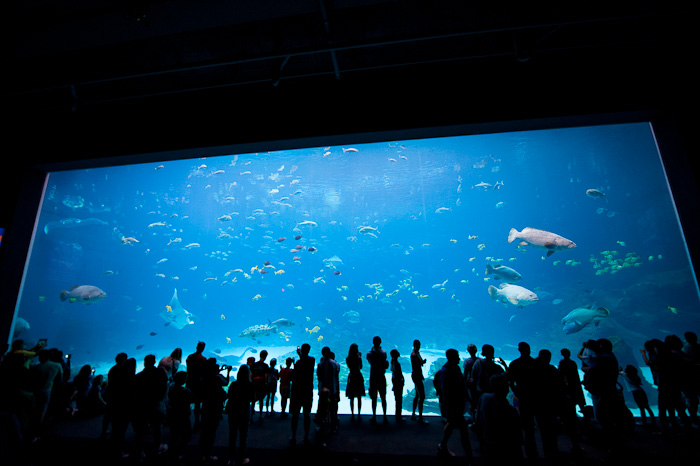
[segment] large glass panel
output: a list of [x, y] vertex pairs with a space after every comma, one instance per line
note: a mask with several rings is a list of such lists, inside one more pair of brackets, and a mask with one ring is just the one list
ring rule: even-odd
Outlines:
[[[413, 398], [409, 357], [414, 339], [421, 340], [426, 378], [437, 370], [447, 348], [457, 348], [465, 357], [467, 345], [490, 343], [507, 362], [517, 357], [517, 343], [527, 340], [534, 352], [549, 348], [557, 365], [561, 348], [569, 348], [575, 357], [585, 339], [610, 338], [621, 365], [634, 364], [652, 381], [638, 351], [647, 340], [698, 329], [700, 318], [697, 286], [650, 124], [618, 125], [382, 142], [233, 155], [50, 173], [18, 307], [14, 335], [31, 344], [41, 338], [73, 356], [74, 372], [83, 364], [95, 365], [98, 373], [106, 373], [118, 351], [142, 361], [145, 355], [168, 356], [176, 346], [191, 354], [198, 340], [206, 341], [206, 354], [235, 367], [265, 348], [281, 364], [303, 343], [310, 343], [318, 360], [322, 346], [329, 346], [343, 366], [341, 388], [345, 390], [345, 357], [352, 342], [366, 354], [375, 335], [381, 336], [384, 350], [398, 349], [406, 381], [404, 410]], [[340, 411], [349, 412], [344, 396]]]

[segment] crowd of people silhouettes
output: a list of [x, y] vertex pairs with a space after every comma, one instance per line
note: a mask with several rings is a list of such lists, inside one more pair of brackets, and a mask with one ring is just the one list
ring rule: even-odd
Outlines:
[[[179, 347], [158, 362], [155, 355], [147, 354], [138, 373], [136, 360], [120, 352], [105, 377], [86, 364], [71, 379], [71, 358], [57, 349], [47, 349], [43, 341], [27, 351], [22, 340], [15, 340], [0, 362], [0, 411], [15, 427], [5, 443], [25, 444], [42, 438], [51, 422], [60, 418], [102, 416], [102, 437], [109, 438], [120, 456], [170, 455], [174, 459], [182, 458], [195, 430], [199, 432], [198, 450], [203, 462], [218, 461], [212, 453], [217, 430], [225, 413], [229, 428], [228, 464], [248, 464], [247, 441], [250, 423], [273, 414], [278, 388], [282, 417], [291, 416], [290, 445], [296, 445], [299, 419], [303, 415], [303, 444], [310, 444], [313, 418], [317, 442], [323, 446], [339, 428], [340, 374], [342, 369], [330, 347], [323, 347], [318, 364], [307, 342], [297, 349], [298, 358], [287, 357], [281, 370], [274, 358], [267, 362], [268, 351], [261, 350], [257, 361], [252, 357], [240, 367], [220, 366], [215, 358], [204, 357], [204, 341], [185, 360], [186, 370], [181, 370], [183, 353]], [[596, 420], [610, 445], [618, 444], [625, 432], [634, 429], [635, 422], [624, 401], [624, 392], [629, 393], [640, 411], [642, 424], [664, 431], [682, 426], [698, 426], [698, 395], [700, 391], [700, 349], [695, 332], [685, 332], [685, 342], [675, 335], [647, 341], [639, 353], [651, 372], [658, 394], [658, 416], [650, 407], [639, 369], [631, 364], [620, 368], [610, 339], [587, 340], [577, 353], [583, 378], [569, 348], [563, 348], [558, 366], [551, 365], [552, 353], [544, 348], [533, 358], [529, 343], [518, 343], [519, 357], [508, 363], [495, 355], [494, 346], [483, 344], [479, 358], [476, 344], [467, 345], [468, 358], [461, 360], [458, 350], [451, 348], [445, 352], [446, 362], [428, 377], [437, 396], [444, 428], [437, 450], [438, 455], [454, 456], [447, 446], [453, 432], [457, 429], [467, 461], [473, 459], [470, 432], [475, 433], [484, 464], [514, 463], [538, 459], [537, 434], [546, 461], [559, 456], [558, 437], [561, 432], [569, 437], [573, 453], [580, 451], [577, 409], [585, 420]], [[381, 338], [375, 335], [371, 349], [363, 357], [357, 344], [351, 344], [345, 361], [348, 372], [344, 395], [350, 400], [351, 421], [361, 420], [361, 401], [366, 392], [362, 370], [364, 359], [369, 365], [368, 391], [371, 402], [371, 423], [377, 423], [377, 408], [381, 405], [382, 422], [388, 423], [386, 370], [390, 371], [395, 403], [395, 422], [405, 423], [403, 405], [405, 382], [398, 350], [384, 351]], [[415, 339], [410, 357], [410, 374], [414, 386], [411, 419], [422, 424], [430, 423], [423, 414], [426, 397], [424, 359], [420, 353], [421, 343]], [[134, 433], [133, 445], [126, 444], [125, 435], [130, 424]], [[593, 406], [587, 406], [584, 390], [588, 392]], [[317, 395], [316, 413], [311, 412]], [[152, 442], [145, 442], [150, 431]]]

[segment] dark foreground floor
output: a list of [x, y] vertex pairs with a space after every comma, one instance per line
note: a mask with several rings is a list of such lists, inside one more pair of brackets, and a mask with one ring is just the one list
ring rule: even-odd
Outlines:
[[[431, 417], [428, 426], [409, 421], [401, 425], [394, 422], [371, 424], [365, 416], [362, 422], [351, 422], [350, 416], [341, 416], [340, 431], [331, 437], [325, 448], [314, 442], [307, 446], [300, 444], [293, 448], [289, 444], [291, 428], [289, 418], [283, 419], [276, 415], [254, 423], [249, 431], [248, 454], [251, 465], [315, 465], [344, 466], [381, 465], [394, 466], [466, 464], [466, 457], [460, 446], [458, 431], [454, 433], [448, 445], [457, 455], [453, 458], [437, 457], [436, 448], [441, 438], [444, 425], [439, 418]], [[576, 465], [614, 464], [622, 466], [700, 464], [700, 430], [693, 428], [676, 430], [662, 434], [640, 425], [614, 449], [605, 448], [598, 425], [592, 423], [587, 426], [582, 424], [581, 444], [584, 452], [575, 455], [570, 453], [570, 443], [566, 436], [560, 436], [559, 443], [562, 454], [557, 464]], [[164, 456], [151, 455], [139, 462], [134, 456], [124, 459], [114, 454], [109, 441], [100, 439], [101, 418], [89, 420], [71, 420], [58, 422], [41, 441], [22, 448], [19, 457], [0, 459], [2, 466], [21, 465], [71, 465], [148, 464], [161, 465], [176, 464]], [[228, 460], [228, 426], [225, 417], [219, 426], [214, 452], [219, 459], [218, 464], [225, 465]], [[190, 465], [201, 464], [197, 445], [198, 435], [195, 433], [180, 464]], [[475, 458], [474, 464], [483, 464], [475, 434], [471, 432], [470, 436]], [[133, 446], [133, 432], [129, 429], [127, 436], [128, 446]], [[300, 421], [298, 439], [304, 437]], [[534, 464], [542, 465], [549, 464], [542, 460]]]

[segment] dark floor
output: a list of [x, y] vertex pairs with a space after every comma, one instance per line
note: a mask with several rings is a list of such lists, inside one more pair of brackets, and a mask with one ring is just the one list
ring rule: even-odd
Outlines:
[[[381, 464], [391, 466], [466, 464], [466, 457], [460, 446], [459, 433], [455, 432], [448, 445], [457, 455], [453, 458], [437, 457], [436, 448], [441, 438], [444, 425], [440, 418], [431, 417], [428, 426], [411, 421], [399, 425], [391, 417], [388, 423], [371, 424], [367, 415], [361, 422], [351, 422], [349, 415], [341, 416], [339, 432], [331, 437], [325, 448], [314, 442], [307, 446], [300, 444], [293, 448], [289, 444], [291, 429], [290, 418], [283, 419], [277, 414], [258, 423], [257, 418], [249, 431], [248, 454], [251, 465], [301, 464], [338, 466], [349, 465], [357, 466]], [[700, 430], [693, 428], [674, 430], [663, 434], [638, 424], [634, 433], [625, 437], [616, 449], [604, 448], [600, 430], [595, 423], [581, 425], [582, 453], [571, 455], [569, 439], [563, 435], [559, 438], [561, 457], [556, 464], [571, 465], [586, 465], [609, 464], [638, 466], [643, 465], [700, 464]], [[69, 420], [56, 423], [43, 439], [22, 449], [18, 459], [0, 461], [3, 466], [17, 464], [22, 466], [55, 464], [74, 465], [139, 464], [134, 457], [123, 459], [114, 454], [109, 441], [100, 439], [101, 418], [89, 420]], [[214, 453], [219, 459], [218, 464], [226, 465], [228, 458], [228, 425], [225, 417], [218, 429]], [[196, 433], [187, 447], [181, 464], [189, 465], [200, 464]], [[163, 456], [151, 455], [141, 462], [145, 464], [176, 464]], [[475, 434], [471, 432], [470, 437], [476, 464], [483, 464]], [[127, 435], [128, 446], [132, 447], [133, 433], [130, 428]], [[300, 440], [303, 436], [302, 422], [297, 433]], [[542, 460], [534, 464], [549, 464]]]

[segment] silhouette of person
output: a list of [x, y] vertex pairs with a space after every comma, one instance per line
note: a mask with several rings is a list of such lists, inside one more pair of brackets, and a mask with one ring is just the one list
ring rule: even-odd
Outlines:
[[182, 454], [186, 445], [189, 443], [192, 433], [192, 427], [190, 419], [191, 411], [191, 404], [195, 402], [195, 397], [191, 390], [185, 386], [187, 381], [187, 372], [183, 371], [178, 371], [174, 376], [168, 390], [168, 423], [170, 434], [170, 444], [169, 453], [172, 459], [176, 461], [182, 459]]
[[403, 390], [405, 382], [400, 363], [398, 359], [400, 355], [399, 351], [395, 349], [390, 350], [391, 360], [390, 364], [392, 377], [392, 389], [394, 393], [395, 403], [395, 415], [397, 423], [404, 423], [405, 421], [402, 417], [402, 410]]
[[[49, 359], [50, 354], [48, 349], [40, 349], [38, 355], [39, 363], [31, 367], [29, 372], [34, 384], [35, 416], [34, 423], [37, 437], [43, 429], [45, 422], [45, 418], [52, 394], [54, 383], [61, 383], [63, 375], [62, 368], [60, 364], [54, 362]], [[90, 370], [90, 366], [88, 366], [88, 373]]]
[[146, 432], [150, 426], [152, 432], [154, 443], [159, 446], [160, 451], [164, 451], [167, 447], [161, 442], [162, 438], [161, 426], [165, 418], [165, 398], [167, 391], [167, 376], [165, 371], [156, 367], [156, 357], [151, 354], [144, 357], [144, 367], [142, 371], [135, 375], [134, 380], [135, 396], [136, 394], [134, 423], [136, 449], [143, 458], [145, 454], [144, 449]]
[[267, 385], [265, 399], [264, 403], [267, 411], [268, 416], [275, 413], [274, 408], [274, 403], [277, 390], [278, 386], [279, 376], [280, 374], [278, 369], [276, 367], [277, 361], [274, 357], [270, 362], [268, 374]]
[[255, 401], [259, 406], [259, 421], [262, 421], [264, 402], [268, 386], [269, 366], [265, 361], [268, 354], [267, 350], [262, 350], [259, 355], [260, 359], [254, 363], [251, 369], [252, 371], [252, 381], [255, 394]]
[[415, 387], [415, 396], [413, 402], [413, 406], [411, 419], [416, 421], [416, 409], [418, 409], [418, 422], [422, 424], [426, 424], [429, 422], [423, 418], [423, 412], [425, 397], [425, 393], [423, 367], [427, 361], [420, 355], [420, 349], [421, 345], [420, 341], [416, 339], [413, 343], [413, 350], [410, 356], [411, 366], [412, 372], [411, 377]]
[[229, 381], [231, 366], [227, 366], [227, 375], [225, 377], [220, 374], [220, 369], [215, 358], [209, 358], [204, 364], [201, 383], [202, 404], [201, 413], [201, 429], [199, 441], [200, 454], [203, 462], [210, 461], [218, 461], [217, 457], [211, 455], [217, 429], [223, 414], [223, 409], [227, 394], [223, 387], [228, 385]]
[[318, 389], [320, 391], [326, 389], [329, 400], [328, 407], [328, 417], [331, 431], [336, 431], [338, 424], [338, 413], [337, 415], [339, 400], [339, 379], [340, 365], [334, 359], [330, 348], [326, 346], [322, 348], [322, 357], [317, 367]]
[[[247, 464], [250, 459], [246, 457], [247, 447], [247, 440], [251, 414], [250, 405], [254, 401], [255, 393], [252, 385], [250, 369], [248, 365], [242, 364], [238, 370], [236, 380], [229, 385], [228, 396], [228, 400], [226, 406], [226, 412], [228, 416], [229, 432], [229, 464]], [[235, 446], [238, 439], [238, 448]]]
[[458, 429], [460, 433], [461, 444], [466, 454], [468, 462], [472, 462], [472, 453], [467, 422], [464, 417], [466, 398], [466, 389], [463, 375], [460, 368], [460, 359], [459, 352], [455, 349], [450, 348], [446, 352], [447, 361], [436, 375], [435, 385], [438, 390], [438, 395], [440, 399], [441, 413], [446, 421], [441, 441], [438, 445], [438, 456], [456, 456], [448, 448], [447, 444], [454, 430]]
[[522, 431], [517, 410], [508, 402], [507, 397], [509, 390], [507, 375], [503, 373], [492, 376], [490, 382], [493, 393], [483, 393], [479, 398], [475, 411], [475, 430], [480, 443], [480, 451], [485, 465], [490, 466], [512, 465], [522, 463], [523, 458], [521, 446], [522, 442]]
[[463, 373], [467, 390], [467, 401], [469, 405], [469, 409], [472, 419], [474, 419], [476, 414], [476, 403], [479, 397], [478, 391], [476, 387], [476, 382], [473, 376], [472, 371], [474, 365], [478, 359], [477, 354], [478, 349], [475, 344], [471, 343], [467, 345], [467, 350], [469, 357], [465, 358], [463, 365]]
[[310, 345], [305, 343], [297, 351], [301, 359], [295, 362], [294, 369], [294, 374], [291, 387], [291, 402], [290, 406], [292, 434], [290, 438], [290, 444], [296, 445], [296, 434], [298, 426], [299, 415], [302, 410], [304, 415], [304, 443], [309, 444], [309, 434], [311, 422], [311, 410], [313, 402], [313, 393], [315, 358], [309, 356]]
[[539, 457], [535, 436], [535, 420], [538, 380], [537, 382], [538, 369], [538, 365], [534, 358], [530, 356], [531, 351], [529, 343], [524, 342], [519, 342], [518, 347], [521, 356], [511, 362], [507, 374], [511, 388], [517, 400], [517, 406], [524, 435], [524, 443], [526, 456], [529, 462], [536, 461]]
[[361, 420], [361, 400], [365, 393], [364, 377], [361, 371], [363, 364], [358, 345], [354, 343], [350, 345], [346, 362], [349, 372], [346, 387], [346, 396], [350, 399], [351, 421], [354, 421], [354, 405], [353, 400], [357, 399], [357, 407], [358, 421]]
[[563, 348], [561, 351], [562, 358], [559, 363], [558, 368], [563, 378], [566, 389], [566, 395], [574, 405], [574, 410], [577, 405], [582, 411], [586, 403], [581, 382], [578, 371], [578, 367], [575, 361], [571, 359], [571, 353], [569, 349]]
[[655, 416], [649, 404], [647, 395], [642, 386], [642, 380], [638, 373], [637, 368], [631, 365], [627, 365], [620, 373], [620, 374], [628, 392], [632, 394], [634, 400], [640, 412], [643, 425], [647, 425], [647, 414], [648, 412], [651, 419], [651, 424], [655, 425]]
[[378, 394], [381, 399], [381, 403], [383, 411], [383, 416], [384, 422], [388, 422], [387, 417], [386, 384], [385, 372], [389, 365], [386, 352], [381, 347], [381, 339], [378, 335], [373, 338], [373, 348], [367, 353], [366, 357], [370, 365], [369, 391], [369, 395], [372, 401], [372, 416], [369, 422], [376, 422], [376, 416], [377, 400]]
[[700, 402], [700, 344], [698, 344], [698, 339], [697, 334], [691, 331], [684, 332], [684, 338], [686, 342], [683, 347], [683, 352], [688, 363], [688, 379], [687, 388], [685, 393], [688, 410], [692, 420], [695, 425], [700, 425], [698, 418], [698, 410]]
[[281, 408], [281, 417], [287, 417], [287, 406], [291, 393], [291, 384], [294, 372], [292, 368], [293, 358], [289, 357], [285, 360], [286, 366], [280, 370], [280, 386]]
[[206, 357], [202, 354], [206, 346], [205, 342], [199, 341], [196, 346], [196, 351], [186, 358], [187, 380], [187, 386], [195, 396], [194, 409], [194, 423], [193, 430], [196, 431], [200, 428], [202, 388], [202, 379]]
[[482, 357], [477, 359], [472, 367], [471, 375], [475, 389], [472, 396], [472, 402], [476, 405], [480, 396], [484, 393], [488, 393], [492, 392], [492, 388], [490, 384], [490, 380], [492, 376], [504, 372], [505, 363], [499, 358], [498, 361], [503, 366], [499, 366], [494, 358], [494, 347], [489, 344], [484, 344], [481, 351]]
[[[537, 366], [536, 381], [537, 385], [536, 389], [535, 414], [540, 434], [543, 452], [546, 461], [551, 462], [556, 460], [559, 453], [557, 441], [557, 424], [566, 397], [563, 379], [558, 370], [551, 363], [551, 352], [546, 349], [541, 349], [536, 359]], [[574, 445], [578, 445], [577, 438], [573, 436]]]
[[615, 427], [618, 427], [620, 402], [618, 398], [617, 387], [617, 380], [619, 373], [619, 365], [612, 351], [612, 343], [606, 339], [600, 339], [596, 341], [597, 345], [595, 363], [588, 370], [586, 374], [587, 382], [586, 386], [592, 398], [595, 417], [602, 427], [604, 434], [603, 438], [611, 445], [618, 445], [620, 431]]
[[125, 450], [125, 434], [129, 424], [133, 419], [135, 400], [134, 378], [136, 373], [136, 360], [133, 358], [127, 358], [123, 363], [113, 374], [110, 369], [109, 378], [109, 384], [112, 386], [110, 398], [110, 403], [113, 403], [114, 407], [112, 419], [113, 431], [112, 438], [116, 448], [123, 457], [128, 457], [128, 453]]

